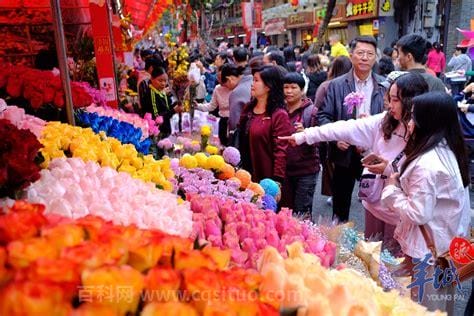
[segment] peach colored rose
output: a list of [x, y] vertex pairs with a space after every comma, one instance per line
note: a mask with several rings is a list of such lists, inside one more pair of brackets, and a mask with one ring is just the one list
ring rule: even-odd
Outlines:
[[83, 242], [85, 238], [85, 229], [80, 226], [73, 224], [67, 224], [63, 225], [59, 225], [54, 227], [46, 228], [42, 229], [41, 234], [44, 237], [59, 250], [60, 250], [66, 247], [75, 246]]
[[113, 266], [104, 267], [93, 270], [85, 270], [82, 274], [82, 287], [79, 291], [79, 299], [83, 301], [87, 293], [88, 302], [92, 302], [101, 305], [112, 307], [118, 315], [124, 315], [128, 313], [135, 314], [137, 310], [141, 293], [144, 287], [144, 278], [141, 273], [129, 266], [124, 265], [119, 267]]
[[60, 286], [63, 292], [68, 299], [71, 299], [76, 293], [80, 284], [80, 272], [79, 266], [75, 263], [65, 259], [54, 259], [40, 258], [31, 264], [24, 272], [24, 276], [28, 278], [29, 281], [51, 283]]
[[212, 258], [208, 255], [198, 250], [189, 250], [185, 251], [179, 251], [175, 253], [174, 263], [174, 267], [178, 270], [188, 269], [193, 268], [206, 268], [212, 270], [217, 270], [217, 265]]
[[75, 262], [85, 268], [97, 268], [106, 265], [118, 265], [123, 264], [127, 261], [128, 255], [128, 249], [121, 243], [117, 241], [117, 242], [102, 243], [90, 241], [86, 241], [79, 245], [71, 247], [64, 248], [61, 253], [60, 257]]
[[52, 315], [65, 316], [70, 314], [71, 309], [70, 304], [66, 299], [60, 287], [40, 282], [19, 281], [21, 282], [12, 282], [0, 290], [0, 315]]
[[148, 302], [166, 302], [171, 301], [176, 302], [179, 300], [178, 295], [178, 290], [180, 289], [181, 279], [180, 273], [174, 269], [156, 267], [150, 270], [149, 270], [145, 278], [145, 290], [144, 299]]
[[32, 239], [14, 241], [9, 243], [7, 247], [8, 255], [8, 260], [9, 264], [18, 269], [26, 267], [39, 258], [56, 259], [58, 255], [58, 251], [49, 241], [44, 238], [30, 238]]
[[16, 201], [14, 205], [6, 215], [0, 216], [0, 244], [7, 244], [8, 242], [20, 239], [26, 239], [38, 236], [41, 226], [45, 225], [47, 221], [43, 214], [44, 206], [37, 204], [29, 204], [22, 201]]
[[196, 310], [190, 305], [185, 303], [175, 302], [168, 302], [166, 303], [151, 303], [145, 306], [144, 310], [142, 311], [141, 316], [166, 316], [170, 315], [177, 316], [197, 316], [198, 314]]
[[229, 264], [231, 256], [231, 251], [227, 249], [228, 250], [222, 250], [218, 248], [209, 246], [207, 246], [201, 250], [204, 254], [208, 255], [216, 264], [218, 269], [222, 270], [227, 268]]
[[115, 316], [117, 315], [115, 311], [112, 307], [91, 303], [82, 303], [77, 309], [73, 310], [70, 316], [98, 316], [96, 315], [105, 316]]
[[160, 245], [152, 242], [149, 242], [143, 245], [139, 246], [132, 249], [129, 249], [128, 264], [137, 270], [142, 272], [155, 266], [160, 258], [164, 248]]

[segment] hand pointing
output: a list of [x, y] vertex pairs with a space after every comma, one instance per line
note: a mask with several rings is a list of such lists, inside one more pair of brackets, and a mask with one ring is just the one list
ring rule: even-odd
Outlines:
[[291, 136], [280, 136], [277, 138], [281, 140], [285, 140], [287, 141], [293, 146], [297, 146], [296, 140], [294, 135], [289, 135]]

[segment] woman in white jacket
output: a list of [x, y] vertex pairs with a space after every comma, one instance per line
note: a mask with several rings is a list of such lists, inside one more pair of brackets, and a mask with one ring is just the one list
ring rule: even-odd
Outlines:
[[[428, 91], [428, 85], [420, 75], [409, 73], [399, 76], [391, 85], [389, 91], [389, 106], [388, 111], [361, 119], [336, 122], [317, 127], [307, 128], [302, 132], [286, 137], [291, 143], [299, 145], [305, 143], [312, 144], [317, 142], [332, 141], [344, 141], [353, 145], [368, 149], [373, 153], [372, 157], [380, 157], [364, 163], [364, 173], [391, 175], [391, 170], [388, 161], [396, 158], [404, 149], [409, 136], [408, 129], [408, 124], [411, 118], [411, 100], [414, 96], [422, 94]], [[383, 247], [398, 248], [393, 239], [393, 233], [396, 225], [399, 221], [399, 216], [381, 204], [379, 197], [375, 202], [361, 201], [366, 209], [365, 220], [365, 238], [378, 237], [385, 242]], [[385, 185], [382, 180], [381, 185]]]
[[[394, 213], [400, 215], [400, 221], [396, 228], [394, 237], [399, 243], [403, 252], [408, 258], [423, 259], [431, 253], [427, 245], [429, 238], [433, 241], [437, 254], [442, 254], [448, 250], [451, 240], [457, 236], [467, 236], [470, 223], [470, 207], [468, 187], [469, 181], [469, 172], [468, 159], [463, 136], [458, 119], [455, 101], [447, 93], [437, 92], [431, 92], [413, 98], [413, 131], [405, 149], [405, 158], [401, 163], [400, 174], [393, 173], [382, 193], [382, 202]], [[446, 302], [438, 299], [430, 301], [431, 296], [426, 294], [443, 294], [443, 289], [434, 293], [433, 284], [426, 284], [423, 297], [418, 299], [430, 309], [438, 309], [446, 310]], [[428, 239], [422, 235], [422, 226], [427, 232]]]

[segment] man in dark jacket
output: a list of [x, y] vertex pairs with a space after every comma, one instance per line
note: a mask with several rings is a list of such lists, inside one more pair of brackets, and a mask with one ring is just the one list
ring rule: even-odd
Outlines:
[[[318, 113], [318, 122], [322, 125], [340, 120], [356, 119], [382, 112], [384, 103], [383, 99], [386, 88], [382, 85], [384, 78], [372, 72], [372, 68], [376, 61], [376, 42], [374, 38], [369, 36], [360, 36], [351, 42], [351, 60], [354, 68], [349, 72], [331, 81], [329, 85], [324, 103]], [[356, 147], [342, 141], [338, 141], [330, 147], [329, 159], [333, 161], [335, 165], [332, 187], [333, 195], [333, 217], [343, 222], [348, 221], [352, 193], [355, 182], [360, 176], [362, 170], [360, 153], [365, 149]], [[365, 96], [360, 107], [355, 107], [350, 112], [344, 101], [345, 97], [353, 92], [358, 92]]]
[[[287, 149], [286, 178], [283, 187], [281, 206], [288, 207], [294, 210], [294, 213], [298, 216], [311, 220], [311, 216], [313, 197], [317, 178], [320, 168], [317, 144], [310, 145], [304, 144], [296, 147], [290, 146]], [[310, 99], [304, 97], [305, 79], [298, 73], [292, 72], [285, 75], [284, 80], [284, 93], [290, 120], [292, 124], [292, 133], [298, 132], [305, 128], [315, 125], [315, 118], [317, 110]]]

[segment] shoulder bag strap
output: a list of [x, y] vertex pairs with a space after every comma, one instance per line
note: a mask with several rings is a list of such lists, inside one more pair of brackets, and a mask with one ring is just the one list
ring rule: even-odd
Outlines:
[[434, 240], [432, 237], [432, 236], [427, 229], [425, 225], [419, 225], [420, 230], [422, 234], [428, 248], [432, 254], [434, 260], [436, 260], [438, 256], [437, 257], [437, 253]]

